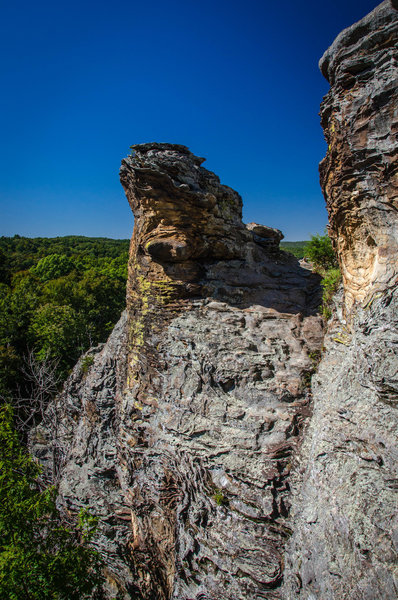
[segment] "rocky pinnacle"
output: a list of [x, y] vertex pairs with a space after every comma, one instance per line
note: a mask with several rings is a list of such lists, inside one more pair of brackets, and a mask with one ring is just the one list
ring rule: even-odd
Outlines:
[[[101, 518], [97, 544], [105, 559], [109, 597], [161, 600], [280, 598], [279, 590], [283, 578], [284, 548], [289, 535], [290, 486], [289, 477], [310, 411], [309, 381], [323, 338], [322, 320], [316, 315], [320, 300], [319, 277], [300, 267], [294, 256], [279, 251], [280, 231], [254, 223], [244, 226], [241, 217], [242, 201], [238, 193], [221, 184], [218, 177], [200, 165], [204, 162], [183, 146], [154, 143], [134, 146], [134, 154], [122, 161], [121, 180], [136, 218], [130, 253], [127, 292], [127, 311], [104, 347], [93, 350], [94, 364], [85, 375], [79, 362], [57, 402], [59, 440], [60, 503], [72, 514], [85, 505]], [[48, 433], [40, 429], [34, 450], [44, 463], [51, 460]]]
[[376, 293], [395, 286], [397, 282], [398, 226], [397, 214], [398, 204], [398, 25], [397, 11], [387, 0], [358, 23], [343, 31], [320, 60], [320, 69], [332, 86], [321, 105], [321, 118], [328, 146], [327, 155], [320, 165], [321, 183], [327, 203], [330, 224], [329, 231], [338, 254], [344, 281], [346, 311], [349, 313], [353, 304], [370, 301]]
[[[134, 154], [122, 162], [121, 179], [136, 220], [130, 251], [128, 291], [129, 353], [126, 396], [133, 425], [128, 425], [135, 442], [129, 452], [132, 488], [130, 505], [136, 529], [135, 574], [145, 598], [277, 598], [283, 572], [283, 550], [288, 534], [289, 493], [288, 476], [309, 408], [308, 375], [314, 366], [310, 354], [319, 351], [322, 340], [322, 324], [316, 313], [319, 302], [319, 279], [299, 266], [295, 259], [279, 250], [280, 231], [254, 223], [244, 226], [241, 215], [242, 201], [237, 193], [220, 182], [217, 176], [200, 165], [204, 162], [183, 146], [156, 143], [133, 146]], [[144, 567], [152, 573], [148, 580], [139, 575]]]

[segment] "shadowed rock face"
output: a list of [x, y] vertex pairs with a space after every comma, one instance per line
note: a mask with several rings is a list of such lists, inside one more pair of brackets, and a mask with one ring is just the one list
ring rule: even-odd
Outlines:
[[[398, 401], [398, 295], [396, 281], [398, 259], [397, 236], [397, 159], [398, 69], [397, 64], [398, 12], [390, 2], [384, 2], [364, 19], [343, 32], [325, 54], [320, 64], [332, 87], [322, 104], [322, 119], [329, 145], [328, 155], [321, 165], [321, 177], [330, 217], [331, 231], [339, 256], [344, 278], [345, 314], [349, 328], [339, 309], [330, 323], [324, 344], [326, 349], [313, 382], [314, 413], [301, 450], [301, 469], [292, 479], [295, 484], [291, 526], [294, 532], [287, 549], [283, 597], [290, 600], [395, 600], [398, 596], [398, 494], [397, 415]], [[335, 302], [340, 309], [344, 300], [340, 295]]]
[[[60, 486], [61, 502], [73, 513], [83, 504], [102, 517], [98, 545], [106, 558], [110, 597], [119, 590], [125, 599], [165, 600], [278, 598], [283, 569], [283, 551], [289, 532], [289, 474], [305, 421], [310, 411], [309, 378], [323, 335], [321, 319], [315, 314], [319, 301], [319, 278], [299, 266], [294, 257], [279, 251], [280, 231], [260, 225], [241, 223], [241, 196], [219, 182], [218, 177], [201, 166], [202, 161], [181, 145], [147, 144], [134, 147], [135, 154], [122, 162], [121, 179], [136, 219], [130, 255], [126, 313], [105, 346], [97, 350], [89, 374], [83, 375], [79, 364], [58, 401], [59, 455], [63, 455]], [[48, 445], [36, 443], [36, 453], [48, 460]]]
[[338, 254], [344, 281], [346, 311], [347, 315], [354, 303], [367, 302], [377, 292], [394, 286], [397, 280], [398, 222], [397, 217], [398, 199], [398, 22], [396, 10], [388, 0], [359, 22], [341, 33], [320, 61], [320, 69], [332, 86], [321, 105], [321, 119], [328, 145], [328, 154], [320, 165], [321, 183], [327, 203], [330, 225], [329, 231]]

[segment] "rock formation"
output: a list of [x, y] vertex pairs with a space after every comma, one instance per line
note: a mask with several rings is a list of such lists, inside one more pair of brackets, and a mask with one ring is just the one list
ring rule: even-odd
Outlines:
[[398, 478], [397, 434], [398, 430], [398, 303], [396, 286], [398, 267], [398, 152], [398, 10], [387, 0], [361, 21], [341, 33], [320, 61], [321, 70], [331, 83], [331, 88], [322, 105], [322, 121], [329, 146], [328, 153], [320, 168], [322, 184], [330, 217], [330, 233], [339, 257], [343, 275], [344, 299], [329, 326], [325, 342], [326, 349], [313, 384], [314, 412], [301, 453], [302, 474], [297, 474], [292, 527], [294, 532], [286, 554], [287, 565], [283, 595], [286, 599], [339, 600], [393, 600], [398, 597]]
[[398, 226], [396, 217], [398, 188], [398, 119], [397, 24], [396, 11], [387, 0], [358, 23], [342, 32], [320, 60], [320, 69], [332, 86], [322, 104], [321, 117], [329, 150], [320, 167], [322, 188], [327, 202], [330, 226], [330, 234], [339, 257], [344, 282], [346, 310], [348, 314], [354, 303], [369, 301], [374, 294], [396, 284], [396, 259], [398, 252]]
[[129, 264], [127, 309], [106, 344], [90, 351], [94, 361], [88, 372], [82, 358], [57, 401], [52, 433], [39, 426], [31, 436], [36, 455], [59, 476], [61, 504], [73, 515], [84, 505], [101, 518], [97, 544], [106, 559], [109, 597], [143, 600], [252, 600], [260, 598], [294, 600], [393, 600], [397, 597], [396, 546], [398, 331], [397, 302], [397, 2], [386, 1], [360, 22], [343, 32], [323, 57], [320, 67], [332, 86], [322, 105], [322, 121], [330, 150], [321, 165], [321, 180], [330, 216], [330, 231], [343, 271], [344, 297], [336, 297], [336, 310], [328, 329], [318, 372], [313, 379], [313, 416], [310, 383], [323, 342], [322, 323], [316, 312], [320, 301], [319, 278], [279, 249], [280, 231], [254, 223], [244, 226], [241, 217], [242, 198], [201, 165], [203, 161], [183, 146], [155, 143], [139, 145], [122, 163], [121, 180], [135, 217]]
[[[277, 598], [283, 570], [283, 549], [288, 535], [289, 491], [288, 476], [309, 408], [309, 379], [323, 338], [322, 321], [316, 314], [320, 299], [319, 277], [300, 267], [295, 257], [279, 251], [280, 231], [253, 223], [245, 227], [241, 219], [241, 196], [219, 182], [218, 177], [201, 166], [202, 161], [183, 146], [164, 144], [135, 145], [134, 154], [123, 161], [120, 176], [135, 217], [129, 264], [127, 312], [104, 348], [96, 350], [90, 372], [85, 376], [78, 364], [58, 403], [61, 465], [60, 495], [66, 509], [73, 512], [83, 504], [101, 517], [101, 534], [97, 542], [107, 561], [110, 591], [120, 590], [123, 598], [186, 600], [196, 598]], [[40, 431], [41, 447], [36, 449], [46, 461], [46, 432]]]

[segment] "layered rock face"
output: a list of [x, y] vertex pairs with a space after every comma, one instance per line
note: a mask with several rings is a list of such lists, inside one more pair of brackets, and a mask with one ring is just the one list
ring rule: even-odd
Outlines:
[[369, 301], [374, 293], [393, 287], [397, 280], [396, 258], [398, 251], [398, 235], [396, 214], [398, 206], [398, 81], [397, 63], [398, 22], [395, 8], [388, 0], [355, 25], [343, 31], [320, 60], [321, 70], [332, 86], [321, 106], [321, 119], [329, 147], [327, 155], [320, 167], [321, 183], [327, 203], [330, 225], [330, 235], [338, 254], [344, 281], [346, 311], [349, 313], [354, 303]]
[[329, 146], [328, 155], [321, 164], [321, 180], [330, 216], [330, 229], [343, 271], [344, 297], [336, 298], [337, 309], [325, 340], [326, 349], [313, 384], [314, 412], [300, 455], [301, 471], [296, 473], [292, 528], [294, 532], [286, 552], [285, 582], [282, 594], [286, 599], [337, 600], [393, 600], [398, 597], [398, 478], [398, 417], [398, 296], [396, 284], [398, 267], [397, 235], [398, 223], [397, 171], [398, 59], [398, 11], [389, 1], [383, 3], [360, 22], [342, 32], [321, 60], [321, 69], [331, 83], [331, 88], [322, 105], [322, 120]]
[[[123, 161], [120, 177], [135, 215], [129, 267], [128, 310], [105, 346], [96, 351], [90, 372], [84, 375], [79, 364], [58, 401], [58, 456], [63, 456], [60, 475], [61, 502], [72, 513], [84, 504], [101, 517], [98, 545], [106, 559], [110, 596], [118, 590], [122, 598], [184, 600], [278, 598], [283, 569], [283, 550], [289, 534], [288, 519], [290, 502], [289, 473], [310, 407], [309, 378], [322, 343], [322, 323], [316, 312], [319, 302], [319, 278], [298, 265], [294, 257], [279, 251], [280, 231], [256, 224], [242, 225], [240, 195], [224, 185], [184, 146], [164, 144], [136, 145], [134, 155]], [[36, 450], [44, 461], [48, 455], [45, 431], [38, 432]]]
[[[272, 597], [281, 580], [283, 551], [289, 502], [286, 481], [290, 467], [291, 454], [299, 436], [302, 421], [309, 407], [304, 376], [313, 367], [309, 354], [319, 349], [322, 335], [320, 319], [314, 315], [319, 301], [317, 279], [278, 249], [281, 232], [251, 223], [246, 229], [241, 220], [241, 200], [238, 194], [225, 186], [184, 147], [161, 144], [134, 146], [135, 155], [123, 161], [121, 179], [136, 218], [131, 250], [128, 303], [130, 334], [128, 380], [130, 412], [137, 424], [129, 460], [133, 466], [132, 511], [137, 529], [137, 551], [132, 558], [148, 565], [156, 554], [157, 561], [143, 597], [195, 598], [201, 593], [213, 598]], [[160, 593], [154, 572], [162, 573], [166, 584]]]

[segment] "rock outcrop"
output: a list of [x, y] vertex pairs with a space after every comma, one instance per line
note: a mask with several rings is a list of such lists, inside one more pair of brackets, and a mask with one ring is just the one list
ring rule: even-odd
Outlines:
[[[31, 436], [36, 453], [52, 473], [59, 473], [60, 504], [73, 515], [84, 505], [101, 518], [97, 546], [105, 557], [109, 597], [127, 600], [251, 600], [263, 598], [284, 600], [394, 600], [397, 596], [397, 389], [398, 385], [397, 240], [397, 4], [388, 0], [357, 24], [343, 32], [321, 60], [321, 68], [332, 86], [322, 105], [322, 121], [330, 150], [321, 165], [321, 180], [330, 216], [330, 233], [341, 264], [344, 286], [323, 343], [322, 323], [316, 311], [320, 301], [319, 278], [278, 248], [282, 232], [262, 225], [241, 223], [242, 198], [201, 165], [203, 161], [183, 146], [155, 143], [139, 145], [122, 163], [121, 180], [135, 217], [129, 264], [127, 309], [106, 344], [91, 351], [92, 360], [81, 359], [55, 405], [53, 432], [39, 426]], [[322, 359], [311, 390], [311, 379], [323, 344]]]
[[398, 478], [397, 434], [398, 430], [398, 295], [396, 286], [398, 269], [398, 135], [398, 10], [387, 0], [361, 21], [342, 32], [320, 61], [321, 70], [331, 83], [331, 88], [322, 105], [322, 121], [329, 146], [328, 153], [320, 168], [322, 184], [330, 217], [330, 233], [339, 257], [343, 275], [344, 296], [337, 299], [338, 310], [329, 326], [325, 342], [326, 349], [313, 383], [314, 411], [300, 455], [301, 472], [296, 473], [292, 528], [294, 532], [286, 553], [287, 563], [283, 595], [286, 599], [337, 600], [393, 600], [398, 597]]
[[354, 304], [369, 301], [376, 292], [394, 287], [397, 281], [398, 225], [396, 217], [398, 190], [398, 83], [397, 58], [398, 26], [396, 10], [387, 0], [358, 23], [342, 32], [320, 60], [320, 69], [332, 86], [322, 104], [321, 117], [329, 151], [320, 166], [322, 188], [327, 202], [330, 226], [329, 231], [339, 258], [344, 282], [346, 310], [348, 314]]
[[[85, 376], [79, 363], [58, 402], [58, 454], [63, 457], [60, 475], [60, 498], [66, 509], [75, 513], [79, 506], [87, 506], [102, 518], [98, 545], [106, 558], [110, 593], [118, 589], [123, 598], [190, 600], [194, 599], [279, 598], [278, 590], [282, 579], [284, 546], [289, 534], [289, 473], [310, 407], [309, 380], [323, 336], [321, 319], [316, 315], [320, 300], [319, 277], [300, 267], [294, 256], [279, 251], [280, 231], [259, 225], [241, 223], [241, 196], [223, 184], [183, 145], [147, 144], [134, 147], [134, 154], [123, 161], [120, 176], [135, 217], [129, 265], [127, 312], [106, 345], [95, 352], [94, 363]], [[47, 458], [46, 432], [41, 430], [39, 438], [42, 461]]]

